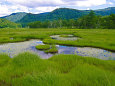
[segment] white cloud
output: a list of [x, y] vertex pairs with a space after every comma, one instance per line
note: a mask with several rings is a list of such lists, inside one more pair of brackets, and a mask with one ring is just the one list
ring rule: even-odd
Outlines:
[[[38, 7], [34, 9], [37, 10], [37, 12], [36, 13], [43, 13], [43, 12], [49, 12], [56, 9], [60, 7], [57, 6], [56, 7], [51, 7], [50, 5], [49, 7]], [[39, 11], [39, 12], [38, 11]]]
[[115, 4], [111, 2], [107, 2], [109, 3], [108, 4], [113, 5]]
[[[89, 8], [91, 8], [91, 6], [96, 6], [106, 4], [106, 0], [0, 0], [0, 16], [2, 16], [10, 14], [16, 12], [27, 12], [38, 13], [45, 12], [49, 12], [57, 8], [65, 6], [64, 7], [72, 6], [77, 7], [86, 7], [86, 9]], [[110, 3], [109, 1], [109, 4], [112, 4], [112, 2]]]
[[0, 16], [4, 16], [10, 14], [10, 13], [6, 5], [0, 5]]
[[62, 0], [54, 0], [56, 1], [52, 0], [33, 0], [35, 1], [31, 0], [8, 0], [6, 1], [14, 4], [17, 4], [25, 6], [32, 8], [42, 6], [53, 6], [51, 7], [55, 6], [58, 6], [64, 4]]
[[0, 17], [3, 16], [10, 15], [8, 14], [19, 12], [29, 12], [29, 9], [27, 7], [18, 5], [0, 5]]
[[90, 8], [85, 9], [88, 10], [90, 10]]
[[49, 12], [57, 8], [60, 8], [58, 6], [54, 7], [48, 6], [50, 7], [39, 7], [33, 8], [29, 8], [25, 6], [17, 5], [0, 5], [0, 17], [8, 15], [12, 13], [20, 12], [24, 12], [31, 13], [29, 12], [37, 14], [38, 13]]
[[45, 6], [51, 6], [49, 7], [53, 6], [51, 7], [66, 5], [70, 5], [68, 6], [72, 5], [70, 6], [74, 5], [81, 6], [86, 6], [87, 7], [99, 5], [106, 4], [106, 0], [5, 0], [8, 2], [15, 4], [26, 6], [31, 8]]
[[76, 1], [75, 5], [76, 3], [76, 5], [82, 7], [80, 6], [88, 7], [101, 5], [106, 4], [106, 0], [86, 0], [84, 1]]

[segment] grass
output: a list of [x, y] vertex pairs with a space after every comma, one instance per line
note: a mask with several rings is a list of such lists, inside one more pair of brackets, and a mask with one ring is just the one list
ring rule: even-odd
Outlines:
[[8, 55], [2, 54], [0, 56], [0, 67], [8, 63], [10, 59]]
[[45, 50], [50, 49], [50, 45], [39, 45], [35, 47], [37, 48], [35, 49], [41, 50]]
[[56, 45], [52, 45], [50, 49], [45, 51], [47, 53], [57, 53], [58, 52], [58, 48], [57, 50]]
[[[0, 32], [0, 43], [4, 43], [15, 42], [23, 41], [31, 39], [39, 39], [44, 40], [44, 43], [51, 44], [69, 45], [76, 46], [80, 46], [84, 47], [85, 46], [90, 47], [88, 46], [92, 47], [96, 47], [101, 48], [108, 50], [115, 51], [115, 30], [113, 29], [60, 29], [62, 30], [58, 29], [22, 29], [18, 28], [20, 29], [1, 29]], [[73, 34], [71, 35], [79, 37], [81, 38], [75, 41], [67, 41], [51, 39], [50, 35], [64, 35], [63, 34], [67, 35], [69, 34]], [[10, 38], [14, 38], [13, 40]]]
[[41, 50], [45, 50], [45, 53], [57, 53], [58, 52], [58, 48], [57, 50], [56, 45], [49, 45], [45, 44], [47, 45], [38, 45], [37, 44], [36, 49]]
[[[36, 55], [29, 53], [22, 53], [13, 58], [11, 58], [6, 55], [0, 55], [1, 59], [3, 57], [5, 57], [3, 61], [0, 62], [0, 64], [3, 64], [0, 67], [0, 86], [114, 86], [115, 82], [115, 62], [113, 61], [108, 61], [100, 60], [95, 58], [76, 56], [78, 55], [56, 55], [51, 58], [46, 60], [44, 59], [40, 59], [40, 57]], [[6, 62], [5, 60], [6, 58]]]
[[[36, 55], [29, 53], [22, 53], [13, 58], [11, 58], [7, 55], [3, 54], [0, 55], [0, 86], [114, 86], [115, 84], [115, 61], [106, 61], [95, 58], [87, 57], [83, 57], [75, 55], [55, 55], [49, 59], [40, 59], [40, 57]], [[97, 47], [113, 51], [115, 51], [115, 30], [113, 29], [62, 29], [64, 30], [56, 29], [0, 29], [0, 44], [4, 43], [17, 42], [23, 41], [31, 39], [38, 39], [43, 40], [44, 43], [53, 45], [47, 52], [57, 52], [57, 50], [55, 46], [57, 44], [63, 45], [82, 46], [86, 46]], [[64, 34], [71, 34], [74, 36], [80, 37], [81, 38], [75, 41], [69, 41], [57, 40], [51, 39], [50, 35], [61, 35]], [[47, 48], [48, 50], [49, 45], [47, 45], [41, 46], [40, 44], [39, 48], [43, 49]]]

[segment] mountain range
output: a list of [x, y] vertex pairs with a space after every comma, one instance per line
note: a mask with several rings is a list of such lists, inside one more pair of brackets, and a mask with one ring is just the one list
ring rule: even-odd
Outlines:
[[[91, 10], [81, 10], [66, 8], [59, 8], [57, 9], [56, 9], [51, 12], [42, 13], [38, 14], [27, 13], [23, 12], [13, 13], [10, 15], [2, 17], [0, 18], [4, 18], [10, 21], [17, 23], [25, 24], [26, 23], [37, 21], [46, 21], [51, 20], [49, 21], [60, 19], [76, 19], [83, 16], [88, 14]], [[97, 15], [105, 16], [108, 15], [113, 14], [111, 13], [115, 14], [115, 7], [109, 7], [109, 8], [94, 10], [93, 10], [96, 14]]]

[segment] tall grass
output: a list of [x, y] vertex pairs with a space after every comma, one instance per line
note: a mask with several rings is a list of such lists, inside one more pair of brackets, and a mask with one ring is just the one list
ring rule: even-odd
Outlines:
[[[1, 65], [1, 63], [3, 64], [0, 68], [0, 85], [3, 86], [114, 86], [115, 82], [115, 62], [113, 61], [108, 61], [100, 60], [95, 58], [83, 57], [75, 55], [56, 55], [51, 58], [46, 60], [42, 59], [40, 59], [40, 57], [36, 55], [28, 53], [22, 53], [24, 54], [19, 54], [19, 55], [13, 58], [8, 58], [4, 55], [4, 56], [6, 60], [8, 59], [9, 62], [3, 61], [0, 62]], [[3, 55], [0, 55], [1, 59]]]

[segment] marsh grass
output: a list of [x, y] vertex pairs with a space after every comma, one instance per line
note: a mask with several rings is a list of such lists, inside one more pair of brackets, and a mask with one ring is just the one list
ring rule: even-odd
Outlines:
[[[115, 61], [106, 61], [95, 58], [87, 57], [83, 57], [75, 55], [55, 55], [49, 59], [40, 59], [40, 57], [36, 55], [29, 53], [23, 53], [18, 55], [13, 58], [11, 58], [7, 55], [3, 54], [0, 55], [0, 86], [114, 86], [115, 84]], [[110, 50], [115, 51], [115, 30], [103, 29], [75, 29], [25, 29], [0, 29], [0, 43], [6, 43], [23, 41], [31, 39], [41, 39], [45, 43], [53, 45], [59, 44], [62, 45], [83, 46], [99, 47], [102, 48]], [[66, 34], [64, 35], [71, 34], [82, 39], [75, 41], [71, 41], [55, 40], [50, 38], [51, 35], [60, 35], [62, 34]], [[56, 50], [55, 46], [49, 51], [54, 51]], [[13, 40], [9, 39], [13, 37]]]
[[10, 57], [9, 56], [5, 54], [1, 54], [0, 57], [0, 67], [5, 65], [9, 63], [10, 59]]
[[40, 50], [44, 50], [45, 53], [57, 53], [58, 51], [57, 47], [55, 46], [57, 45], [49, 45], [45, 44], [47, 45], [38, 45], [37, 44], [36, 49]]
[[[38, 39], [45, 40], [44, 43], [57, 44], [65, 45], [80, 46], [85, 47], [83, 46], [91, 47], [95, 47], [102, 48], [108, 50], [115, 51], [115, 30], [113, 29], [22, 29], [18, 28], [20, 29], [1, 29], [0, 32], [0, 43], [5, 43], [16, 42], [23, 41], [31, 39]], [[51, 39], [50, 35], [63, 35], [63, 34], [67, 36], [69, 34], [73, 35], [75, 37], [79, 37], [81, 38], [76, 41], [69, 41], [57, 40], [59, 41]], [[15, 38], [13, 40], [9, 39], [11, 38]]]
[[29, 53], [22, 53], [13, 58], [10, 58], [6, 55], [0, 55], [0, 58], [3, 58], [4, 56], [4, 60], [0, 61], [0, 65], [1, 63], [2, 65], [0, 68], [0, 85], [3, 86], [43, 86], [114, 86], [115, 82], [115, 62], [113, 61], [106, 61], [94, 58], [77, 56], [78, 55], [56, 55], [52, 57], [49, 59], [40, 59], [40, 57], [36, 55]]
[[51, 48], [45, 51], [47, 53], [58, 53], [58, 49], [57, 49], [56, 45], [51, 45]]
[[41, 50], [46, 50], [50, 49], [50, 45], [38, 45], [37, 44], [36, 49]]

